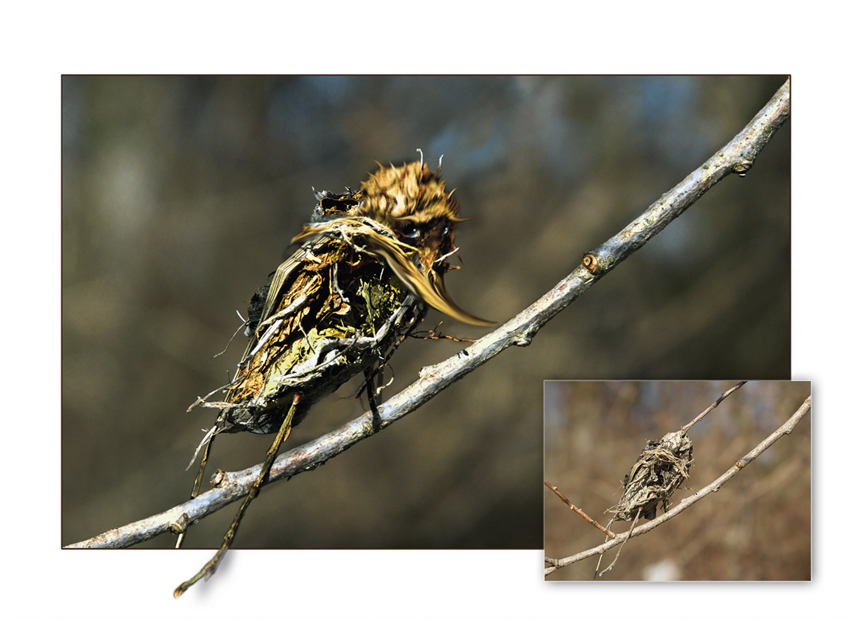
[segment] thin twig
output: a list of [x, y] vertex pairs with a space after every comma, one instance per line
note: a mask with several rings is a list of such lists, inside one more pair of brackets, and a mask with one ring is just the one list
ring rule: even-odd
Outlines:
[[[258, 496], [272, 464], [277, 455], [281, 443], [286, 440], [291, 431], [292, 423], [301, 395], [296, 393], [293, 398], [290, 409], [273, 442], [267, 453], [267, 457], [261, 468], [260, 472], [239, 509], [223, 539], [221, 546], [212, 559], [205, 564], [193, 577], [179, 585], [172, 594], [178, 599], [186, 590], [202, 578], [207, 579], [216, 571], [225, 554], [231, 546], [243, 517], [249, 505]], [[184, 535], [185, 531], [181, 531], [180, 538]]]
[[742, 381], [722, 394], [717, 400], [704, 411], [689, 423], [682, 428], [682, 432], [686, 434], [690, 428], [705, 417], [708, 413], [714, 409], [726, 398], [745, 384], [748, 382]]
[[659, 517], [634, 529], [629, 533], [618, 534], [616, 538], [598, 546], [578, 553], [572, 556], [560, 559], [546, 558], [544, 575], [548, 575], [561, 568], [605, 552], [617, 545], [624, 542], [630, 537], [638, 536], [646, 533], [676, 516], [710, 494], [717, 492], [719, 488], [783, 436], [791, 434], [799, 422], [811, 408], [811, 396], [809, 396], [786, 422], [747, 454], [740, 459], [728, 470], [714, 481], [688, 498], [682, 500], [678, 505]]
[[558, 491], [558, 489], [552, 486], [548, 481], [544, 481], [544, 485], [554, 492], [559, 498], [575, 512], [581, 516], [582, 518], [607, 535], [611, 538], [616, 538], [616, 535], [608, 529], [604, 527], [577, 507]]
[[[511, 320], [442, 363], [421, 369], [419, 379], [380, 407], [381, 429], [415, 410], [448, 387], [511, 346], [528, 346], [542, 327], [621, 262], [655, 236], [724, 177], [733, 174], [742, 175], [752, 168], [755, 158], [788, 118], [790, 109], [790, 80], [785, 82], [768, 103], [739, 134], [614, 237], [586, 255], [583, 263], [549, 292]], [[237, 500], [246, 494], [260, 470], [258, 466], [227, 474], [220, 487], [158, 515], [104, 533], [68, 547], [127, 547], [161, 534], [185, 515], [191, 523]], [[268, 482], [279, 480], [316, 467], [374, 433], [373, 417], [370, 411], [335, 431], [282, 455], [274, 464]]]
[[594, 579], [599, 578], [609, 571], [613, 569], [618, 559], [628, 540], [632, 537], [635, 526], [640, 516], [642, 508], [639, 508], [633, 520], [632, 524], [615, 557], [609, 566], [600, 572], [599, 570], [604, 554], [599, 554], [599, 559], [594, 574]]

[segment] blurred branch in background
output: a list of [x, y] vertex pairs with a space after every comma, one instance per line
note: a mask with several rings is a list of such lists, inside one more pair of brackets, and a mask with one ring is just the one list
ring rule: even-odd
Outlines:
[[800, 421], [811, 409], [811, 396], [809, 396], [789, 419], [748, 453], [742, 457], [727, 471], [712, 482], [668, 511], [652, 520], [627, 532], [619, 534], [613, 539], [595, 547], [561, 559], [545, 557], [544, 577], [562, 568], [594, 556], [598, 556], [633, 537], [640, 536], [662, 525], [707, 496], [715, 493], [728, 481], [785, 435], [790, 435]]
[[[790, 80], [785, 82], [768, 103], [735, 138], [659, 199], [640, 216], [614, 237], [586, 255], [583, 263], [549, 292], [504, 325], [440, 364], [423, 368], [417, 381], [380, 406], [381, 429], [415, 410], [470, 372], [512, 346], [528, 346], [541, 327], [630, 255], [659, 233], [714, 185], [730, 174], [743, 175], [752, 168], [754, 160], [790, 115]], [[80, 547], [125, 547], [162, 533], [172, 524], [188, 525], [245, 495], [260, 465], [247, 470], [225, 474], [218, 487], [185, 504], [158, 515], [71, 546]], [[282, 455], [274, 464], [269, 481], [279, 480], [316, 467], [374, 433], [371, 414], [367, 413], [335, 431]]]

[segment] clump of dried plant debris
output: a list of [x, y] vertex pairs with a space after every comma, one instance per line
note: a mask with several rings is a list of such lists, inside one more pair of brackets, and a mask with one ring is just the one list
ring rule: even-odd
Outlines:
[[[427, 305], [472, 325], [493, 325], [460, 309], [448, 295], [443, 277], [452, 268], [447, 259], [457, 251], [454, 242], [459, 206], [437, 173], [430, 170], [422, 157], [422, 162], [380, 169], [362, 184], [362, 189], [338, 195], [325, 191], [315, 193], [318, 201], [310, 222], [292, 241], [302, 246], [278, 267], [270, 283], [253, 296], [246, 323], [249, 342], [232, 381], [192, 405], [220, 410], [214, 426], [207, 432], [195, 454], [205, 449], [191, 495], [197, 497], [214, 436], [221, 432], [277, 433], [256, 480], [233, 520], [218, 552], [195, 576], [181, 584], [173, 594], [178, 597], [201, 578], [209, 578], [232, 543], [247, 506], [258, 495], [282, 443], [312, 405], [361, 373], [376, 426], [381, 427], [377, 401], [381, 387], [374, 387], [393, 352], [424, 318]], [[227, 391], [223, 401], [206, 401], [218, 391]], [[177, 526], [179, 548], [187, 532]]]
[[693, 443], [682, 429], [665, 435], [659, 440], [650, 440], [623, 481], [624, 493], [617, 505], [606, 511], [614, 513], [613, 521], [634, 521], [637, 516], [650, 520], [655, 518], [658, 504], [666, 513], [671, 496], [689, 476], [689, 468], [693, 461]]

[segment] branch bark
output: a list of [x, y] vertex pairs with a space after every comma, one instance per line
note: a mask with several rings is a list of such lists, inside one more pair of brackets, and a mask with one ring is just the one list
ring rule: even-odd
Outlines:
[[811, 407], [811, 396], [809, 396], [791, 417], [782, 425], [747, 454], [740, 459], [728, 470], [714, 481], [688, 498], [682, 500], [678, 505], [662, 515], [647, 523], [635, 528], [630, 532], [626, 532], [619, 534], [613, 539], [596, 547], [578, 553], [572, 556], [560, 559], [545, 557], [544, 577], [559, 569], [603, 553], [628, 539], [648, 532], [676, 516], [710, 494], [717, 492], [723, 484], [729, 480], [783, 436], [791, 434], [799, 422], [809, 411]]
[[[731, 174], [745, 175], [762, 149], [788, 118], [790, 110], [790, 80], [787, 80], [767, 104], [740, 133], [675, 187], [665, 194], [618, 234], [585, 256], [583, 262], [549, 292], [507, 323], [441, 363], [423, 368], [418, 380], [379, 407], [380, 423], [376, 425], [370, 412], [332, 432], [280, 456], [273, 465], [268, 482], [280, 480], [317, 467], [363, 439], [367, 438], [418, 408], [449, 386], [511, 346], [527, 346], [543, 326], [621, 262], [655, 236], [720, 180]], [[246, 470], [215, 475], [213, 483], [215, 487], [192, 500], [155, 516], [109, 531], [68, 547], [128, 547], [172, 529], [180, 529], [245, 496], [261, 468], [259, 464]]]

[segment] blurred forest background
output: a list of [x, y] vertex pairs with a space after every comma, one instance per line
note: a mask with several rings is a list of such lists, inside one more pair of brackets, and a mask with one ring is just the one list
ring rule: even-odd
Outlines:
[[[465, 222], [456, 233], [464, 268], [447, 276], [447, 288], [458, 305], [476, 315], [504, 323], [549, 290], [578, 265], [584, 252], [611, 237], [737, 134], [785, 81], [785, 77], [177, 77], [62, 77], [63, 250], [62, 375], [62, 544], [68, 544], [185, 502], [197, 467], [183, 471], [215, 412], [185, 409], [197, 398], [227, 381], [245, 345], [241, 334], [219, 359], [254, 291], [265, 283], [316, 204], [310, 187], [335, 191], [356, 187], [380, 163], [418, 161], [418, 147], [433, 167], [443, 155], [443, 176], [458, 197]], [[386, 431], [356, 446], [319, 469], [265, 489], [244, 520], [235, 547], [352, 548], [540, 548], [543, 543], [543, 379], [778, 379], [790, 376], [790, 128], [783, 126], [744, 179], [731, 176], [542, 330], [529, 347], [507, 351]], [[365, 410], [351, 384], [316, 406], [287, 442], [287, 449], [336, 428]], [[419, 369], [457, 353], [462, 343], [408, 340], [390, 362], [396, 378], [387, 396], [415, 380]], [[208, 469], [239, 470], [261, 462], [271, 439], [245, 433], [219, 437]], [[234, 513], [232, 506], [192, 527], [186, 547], [217, 547]], [[424, 324], [457, 337], [479, 338], [487, 329], [464, 326], [431, 311]], [[175, 539], [163, 535], [144, 546], [171, 547]], [[627, 467], [611, 466], [615, 482]]]
[[[811, 413], [805, 415], [791, 435], [780, 439], [721, 488], [648, 534], [629, 539], [613, 570], [604, 575], [604, 580], [809, 580], [811, 576]], [[605, 527], [613, 516], [606, 512], [622, 495], [621, 483], [649, 439], [656, 440], [692, 421], [738, 380], [720, 382], [573, 382], [547, 381], [545, 385], [545, 478], [574, 504]], [[670, 508], [716, 479], [792, 416], [812, 391], [809, 382], [771, 381], [746, 383], [688, 431], [695, 447], [690, 479], [671, 499]], [[602, 544], [607, 538], [572, 511], [549, 488], [543, 488], [545, 506], [545, 556], [563, 558]], [[594, 557], [552, 572], [546, 580], [592, 580], [598, 558]], [[611, 528], [618, 533], [628, 531], [631, 522], [617, 522]], [[604, 555], [601, 570], [611, 564], [617, 548]]]

